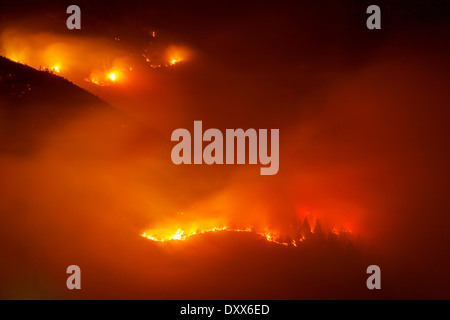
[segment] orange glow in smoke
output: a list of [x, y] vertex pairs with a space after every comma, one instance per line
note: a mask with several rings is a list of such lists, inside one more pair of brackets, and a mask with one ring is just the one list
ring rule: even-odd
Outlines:
[[192, 51], [189, 49], [185, 47], [175, 46], [169, 46], [167, 50], [166, 51], [166, 57], [168, 60], [170, 65], [172, 66], [190, 59], [192, 55]]

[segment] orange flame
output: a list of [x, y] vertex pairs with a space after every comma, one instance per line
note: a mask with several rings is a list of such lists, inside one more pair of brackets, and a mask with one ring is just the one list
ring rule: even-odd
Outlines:
[[[261, 232], [256, 230], [252, 228], [243, 228], [245, 229], [227, 227], [225, 226], [221, 227], [214, 227], [209, 229], [205, 229], [188, 233], [181, 229], [178, 229], [175, 234], [165, 237], [158, 237], [148, 234], [145, 232], [140, 236], [156, 242], [183, 241], [184, 241], [191, 237], [196, 235], [209, 233], [214, 232], [238, 232], [253, 233], [263, 238], [267, 241], [280, 245], [297, 247], [298, 244], [306, 239], [304, 235], [302, 235], [295, 239], [288, 242], [281, 240], [281, 236], [275, 234], [270, 232]], [[333, 234], [340, 235], [334, 229]], [[314, 234], [313, 230], [310, 230], [311, 234]], [[349, 233], [346, 230], [345, 233]]]
[[111, 73], [109, 76], [110, 79], [114, 82], [116, 79], [116, 74], [115, 73]]
[[172, 59], [170, 63], [172, 65], [174, 65], [182, 61], [182, 59]]

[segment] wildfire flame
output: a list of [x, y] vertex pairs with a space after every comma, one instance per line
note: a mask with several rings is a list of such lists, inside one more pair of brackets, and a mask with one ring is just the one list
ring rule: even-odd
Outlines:
[[123, 76], [125, 71], [131, 72], [134, 69], [131, 67], [121, 68], [115, 67], [113, 68], [112, 68], [107, 71], [100, 71], [92, 72], [90, 77], [89, 78], [85, 78], [85, 81], [88, 82], [101, 86], [108, 86], [114, 84], [115, 84], [120, 80], [122, 81], [124, 77]]
[[[295, 239], [288, 242], [282, 241], [280, 236], [269, 232], [261, 232], [251, 228], [239, 229], [241, 228], [233, 228], [224, 226], [222, 227], [215, 227], [208, 229], [201, 230], [188, 233], [181, 229], [178, 229], [175, 234], [165, 237], [156, 237], [145, 232], [141, 236], [150, 240], [157, 242], [182, 241], [184, 241], [191, 237], [196, 235], [209, 233], [214, 232], [238, 232], [253, 233], [265, 239], [266, 241], [285, 246], [292, 246], [297, 247], [298, 244], [306, 239], [304, 235], [302, 235]], [[314, 233], [313, 230], [310, 230], [311, 234]], [[333, 230], [334, 235], [338, 233]]]
[[52, 67], [40, 66], [39, 70], [41, 71], [45, 71], [50, 72], [60, 73], [59, 67], [56, 65]]
[[172, 65], [174, 65], [182, 61], [182, 59], [172, 59], [170, 63]]
[[[144, 51], [132, 49], [128, 46], [122, 44], [122, 39], [116, 36], [112, 44], [111, 39], [91, 38], [76, 39], [63, 35], [50, 33], [28, 32], [11, 27], [0, 30], [0, 55], [10, 59], [10, 60], [28, 65], [38, 70], [61, 75], [77, 84], [82, 86], [87, 82], [100, 86], [123, 85], [129, 84], [137, 78], [130, 76], [129, 72], [139, 71], [144, 66], [146, 71], [148, 66], [153, 69], [173, 69], [191, 60], [194, 55], [193, 50], [184, 46], [172, 44], [161, 44], [157, 46], [149, 45]], [[154, 38], [158, 38], [158, 31], [154, 30], [149, 33]]]

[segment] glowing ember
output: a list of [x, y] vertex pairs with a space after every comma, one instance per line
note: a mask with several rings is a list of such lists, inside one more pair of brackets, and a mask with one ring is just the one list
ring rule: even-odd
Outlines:
[[111, 73], [109, 76], [110, 79], [114, 82], [116, 78], [116, 74], [115, 73]]

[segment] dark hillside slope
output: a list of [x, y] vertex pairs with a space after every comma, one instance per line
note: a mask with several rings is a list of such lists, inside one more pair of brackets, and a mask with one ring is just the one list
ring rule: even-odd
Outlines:
[[58, 75], [45, 71], [39, 71], [27, 66], [9, 60], [0, 56], [0, 153], [27, 153], [35, 149], [37, 141], [44, 135], [52, 130], [60, 128], [69, 122], [84, 116], [91, 116], [100, 112], [115, 120], [108, 124], [121, 126], [124, 122], [129, 122], [128, 117], [95, 96]]

